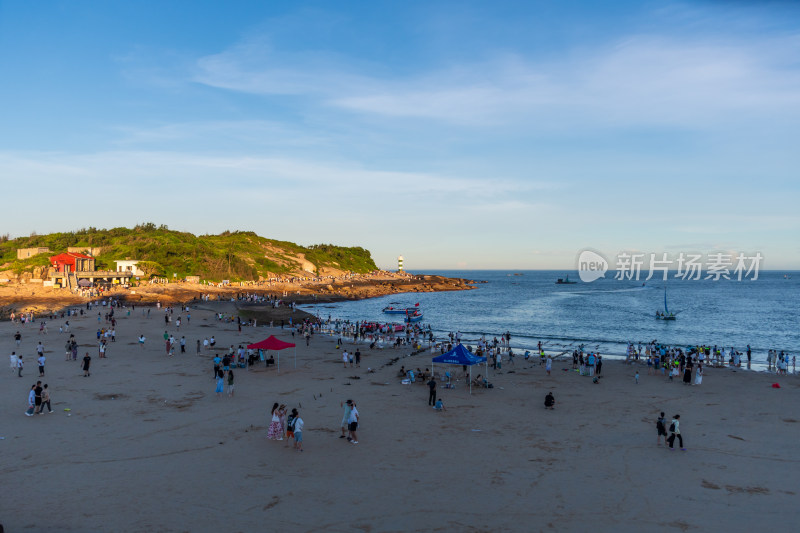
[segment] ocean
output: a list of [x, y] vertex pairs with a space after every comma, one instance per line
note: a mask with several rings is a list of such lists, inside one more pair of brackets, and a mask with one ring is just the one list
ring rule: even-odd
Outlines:
[[[529, 349], [534, 353], [538, 342], [542, 342], [547, 351], [571, 351], [581, 344], [606, 356], [623, 356], [628, 342], [646, 343], [652, 340], [674, 346], [707, 345], [734, 348], [744, 352], [748, 344], [752, 347], [754, 368], [765, 367], [768, 349], [782, 350], [796, 356], [800, 345], [800, 304], [800, 272], [760, 271], [756, 281], [655, 279], [643, 283], [646, 273], [638, 281], [613, 279], [613, 274], [590, 283], [580, 282], [574, 272], [554, 271], [469, 271], [430, 271], [425, 273], [483, 281], [475, 290], [433, 293], [410, 293], [349, 302], [303, 306], [305, 310], [326, 318], [362, 321], [399, 322], [397, 315], [385, 315], [381, 310], [388, 305], [412, 307], [418, 302], [424, 314], [423, 325], [430, 325], [437, 339], [442, 339], [450, 332], [461, 331], [463, 342], [469, 344], [484, 335], [490, 339], [509, 331], [514, 351]], [[677, 314], [676, 321], [656, 320], [655, 313], [664, 309], [665, 282], [669, 311]], [[554, 281], [569, 274], [577, 284], [559, 285]]]

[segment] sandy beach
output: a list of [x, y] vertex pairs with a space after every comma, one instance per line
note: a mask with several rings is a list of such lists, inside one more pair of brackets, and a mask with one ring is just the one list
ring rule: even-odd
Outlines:
[[[3, 488], [0, 521], [8, 532], [29, 530], [69, 532], [322, 531], [742, 531], [788, 527], [796, 521], [798, 460], [792, 453], [800, 426], [798, 377], [708, 368], [701, 386], [688, 386], [640, 371], [640, 384], [634, 384], [634, 368], [615, 361], [606, 362], [599, 384], [570, 370], [571, 364], [557, 360], [549, 377], [539, 364], [521, 360], [489, 375], [494, 388], [469, 391], [460, 379], [454, 389], [438, 388], [447, 410], [439, 413], [428, 407], [428, 388], [422, 383], [403, 385], [397, 375], [400, 366], [429, 368], [430, 353], [408, 357], [410, 348], [373, 350], [361, 343], [362, 368], [344, 368], [333, 338], [315, 334], [309, 345], [279, 327], [236, 328], [236, 324], [216, 321], [215, 311], [234, 312], [228, 303], [198, 303], [175, 336], [186, 336], [187, 353], [165, 356], [163, 313], [152, 308], [150, 318], [118, 310], [117, 341], [109, 346], [108, 359], [97, 359], [96, 317], [70, 318], [79, 346], [79, 361], [87, 350], [92, 357], [91, 377], [83, 377], [79, 362], [64, 361], [65, 334], [57, 333], [62, 320], [48, 321], [48, 335], [40, 335], [37, 327], [0, 322], [0, 350], [24, 354], [23, 378], [6, 366], [2, 376], [0, 426]], [[216, 397], [210, 351], [196, 355], [196, 340], [215, 335], [219, 354], [231, 346], [259, 341], [271, 335], [296, 344], [296, 370], [292, 349], [281, 352], [281, 367], [237, 369], [235, 396]], [[273, 401], [297, 408], [305, 423], [303, 453], [265, 437]], [[661, 410], [669, 417], [679, 412], [687, 452], [656, 445], [656, 419]], [[29, 389], [39, 379], [50, 386], [54, 414], [24, 416]], [[341, 402], [353, 398], [360, 412], [359, 445], [340, 439]], [[47, 358], [45, 378], [38, 378], [34, 346], [42, 340]], [[556, 396], [556, 410], [544, 410], [542, 401], [549, 390]], [[24, 337], [18, 349], [12, 336], [18, 329]], [[143, 349], [136, 340], [141, 333], [148, 337]]]

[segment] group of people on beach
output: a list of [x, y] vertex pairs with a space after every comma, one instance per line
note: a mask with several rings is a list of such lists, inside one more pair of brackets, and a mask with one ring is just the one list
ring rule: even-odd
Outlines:
[[28, 397], [28, 407], [24, 414], [27, 416], [33, 416], [37, 414], [44, 414], [44, 408], [47, 407], [49, 413], [53, 413], [51, 402], [49, 387], [47, 383], [42, 386], [42, 381], [38, 381], [31, 386]]
[[289, 447], [290, 440], [294, 440], [293, 447], [296, 451], [303, 452], [303, 435], [304, 421], [300, 416], [297, 408], [293, 408], [288, 413], [286, 405], [275, 402], [272, 407], [270, 415], [271, 418], [267, 430], [267, 439], [281, 441], [286, 440], [285, 447]]

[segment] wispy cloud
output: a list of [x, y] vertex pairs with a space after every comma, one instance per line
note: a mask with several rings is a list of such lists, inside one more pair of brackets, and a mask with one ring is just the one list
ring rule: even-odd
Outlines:
[[537, 60], [520, 53], [498, 55], [491, 59], [401, 78], [355, 71], [343, 57], [283, 53], [259, 41], [240, 44], [224, 52], [199, 59], [194, 80], [211, 86], [258, 94], [283, 94], [313, 96], [325, 105], [354, 112], [391, 117], [422, 118], [464, 124], [510, 123], [527, 122], [532, 129], [583, 125], [608, 128], [653, 125], [702, 128], [711, 117], [716, 122], [755, 113], [778, 114], [797, 121], [800, 101], [800, 78], [793, 59], [800, 55], [800, 36], [764, 39], [708, 38], [681, 39], [667, 36], [632, 35], [596, 50], [566, 50], [559, 60]]

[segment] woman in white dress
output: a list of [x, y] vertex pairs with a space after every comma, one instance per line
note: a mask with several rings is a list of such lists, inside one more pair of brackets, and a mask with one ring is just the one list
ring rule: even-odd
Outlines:
[[698, 365], [696, 372], [694, 383], [694, 385], [701, 385], [702, 381], [703, 374], [703, 370], [702, 365]]

